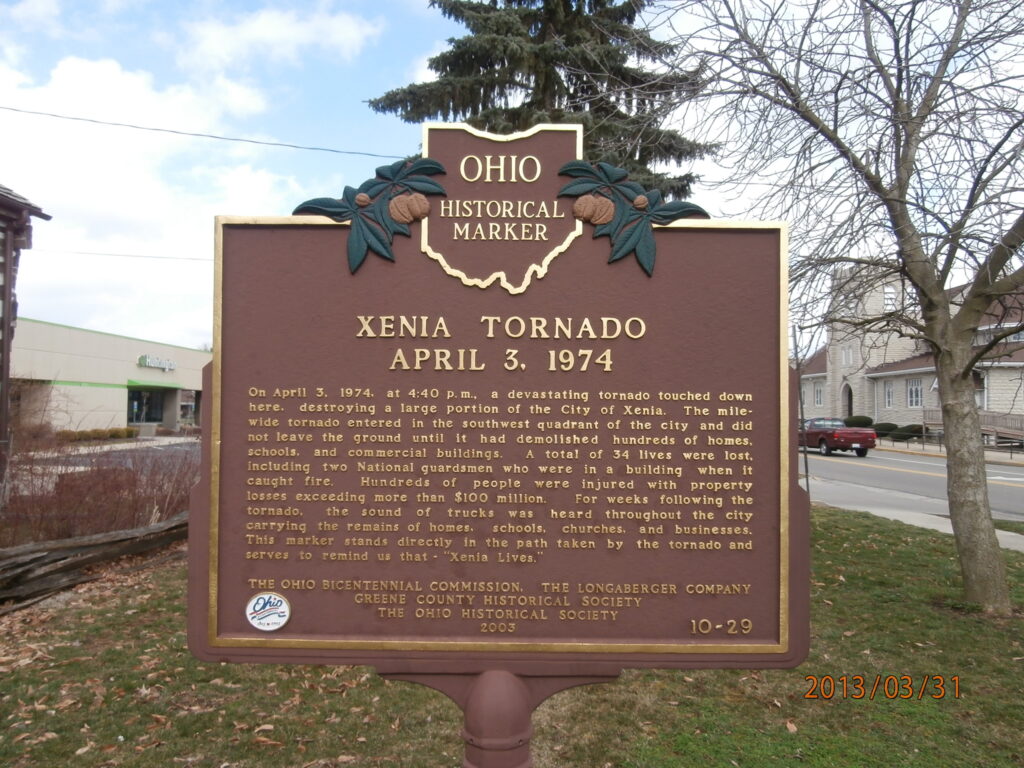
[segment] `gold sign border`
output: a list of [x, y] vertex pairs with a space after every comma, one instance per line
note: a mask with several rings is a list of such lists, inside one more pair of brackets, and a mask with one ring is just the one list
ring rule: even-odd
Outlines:
[[779, 642], [775, 644], [693, 644], [622, 642], [535, 642], [421, 641], [376, 639], [342, 640], [232, 636], [218, 636], [219, 512], [222, 392], [224, 227], [229, 226], [348, 226], [320, 216], [263, 217], [217, 216], [215, 220], [214, 309], [214, 346], [212, 375], [208, 601], [207, 612], [207, 641], [212, 648], [431, 652], [578, 653], [607, 654], [785, 654], [789, 652], [790, 582], [790, 429], [788, 335], [788, 228], [785, 222], [745, 222], [697, 219], [680, 220], [659, 229], [777, 230], [779, 234], [779, 405], [779, 515]]

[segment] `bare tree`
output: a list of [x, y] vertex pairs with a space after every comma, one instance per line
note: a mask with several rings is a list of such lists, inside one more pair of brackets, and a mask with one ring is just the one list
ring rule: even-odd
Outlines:
[[[709, 82], [706, 90], [685, 108], [687, 127], [704, 124], [707, 137], [719, 142], [731, 181], [763, 183], [754, 214], [791, 221], [794, 312], [831, 326], [893, 334], [918, 340], [933, 356], [948, 447], [948, 498], [967, 600], [998, 616], [1011, 613], [1005, 566], [989, 511], [982, 438], [971, 372], [980, 361], [1006, 350], [1007, 336], [1022, 331], [1021, 314], [1005, 316], [998, 332], [979, 343], [975, 333], [982, 321], [1024, 294], [1024, 10], [1015, 0], [686, 0], [661, 3], [649, 19], [651, 32], [679, 46], [681, 58], [664, 62], [667, 71], [692, 71], [699, 61]], [[834, 297], [861, 292], [870, 285], [898, 285], [905, 300], [868, 313]]]

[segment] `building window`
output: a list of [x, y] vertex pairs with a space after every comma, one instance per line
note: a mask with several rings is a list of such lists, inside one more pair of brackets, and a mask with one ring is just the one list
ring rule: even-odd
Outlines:
[[160, 422], [164, 419], [164, 392], [160, 390], [130, 390], [128, 401], [128, 415], [127, 420], [129, 424]]
[[[1000, 330], [998, 327], [989, 327], [991, 328], [979, 329], [975, 335], [974, 344], [976, 346], [990, 342]], [[1024, 331], [1017, 331], [1003, 338], [1000, 343], [1014, 343], [1024, 341]]]
[[894, 402], [894, 386], [892, 381], [885, 381], [883, 389], [884, 406], [887, 410], [893, 408]]
[[975, 390], [975, 401], [978, 408], [982, 410], [986, 410], [988, 405], [987, 388], [987, 376], [983, 373], [976, 370], [972, 372], [972, 377]]
[[814, 400], [814, 404], [817, 408], [823, 406], [823, 384], [820, 382], [815, 382], [813, 388]]
[[883, 289], [883, 312], [890, 313], [896, 312], [900, 309], [899, 304], [899, 293], [898, 288], [894, 285], [886, 285]]
[[853, 363], [853, 350], [852, 346], [844, 346], [842, 349], [842, 366], [851, 366]]
[[922, 380], [919, 378], [907, 379], [907, 407], [922, 407], [923, 402], [922, 397]]

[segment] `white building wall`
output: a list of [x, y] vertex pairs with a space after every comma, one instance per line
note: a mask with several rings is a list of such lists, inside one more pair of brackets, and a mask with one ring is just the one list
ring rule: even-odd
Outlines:
[[[814, 378], [805, 375], [803, 388], [806, 417], [843, 417], [848, 416], [846, 387], [852, 392], [852, 415], [868, 415], [876, 422], [889, 422], [902, 425], [923, 423], [923, 410], [940, 407], [934, 371], [867, 376], [867, 372], [890, 363], [894, 363], [924, 354], [927, 350], [921, 342], [889, 332], [870, 332], [837, 324], [830, 329], [826, 351], [827, 365], [822, 406], [815, 406], [813, 394]], [[985, 395], [979, 406], [986, 411], [1018, 414], [1024, 412], [1024, 365], [997, 364], [980, 368], [985, 374]], [[844, 303], [846, 318], [876, 317], [899, 306], [902, 300], [898, 280], [885, 285], [874, 283], [869, 277], [861, 283], [862, 291], [854, 281], [841, 281], [845, 292], [835, 300]], [[921, 379], [921, 405], [908, 404], [907, 382], [911, 379]], [[885, 382], [892, 382], [892, 403], [886, 403]], [[888, 307], [886, 299], [887, 289], [894, 304]]]
[[[927, 408], [939, 408], [940, 404], [937, 389], [933, 387], [936, 378], [933, 372], [927, 371], [873, 378], [868, 384], [874, 386], [874, 413], [870, 413], [876, 423], [894, 423], [900, 426], [923, 423], [923, 411]], [[909, 403], [910, 381], [920, 381], [921, 406], [916, 406]], [[885, 400], [885, 382], [892, 382], [892, 406], [887, 406]]]
[[71, 430], [104, 429], [126, 426], [127, 420], [125, 403], [127, 390], [123, 387], [91, 387], [67, 385], [53, 385], [49, 398], [49, 405], [45, 412], [45, 419], [53, 428]]
[[[801, 387], [801, 394], [803, 402], [803, 417], [806, 419], [829, 416], [832, 412], [827, 399], [828, 389], [828, 382], [825, 374], [804, 377]], [[821, 398], [820, 404], [816, 399], [816, 392], [820, 392]]]
[[202, 390], [202, 367], [212, 359], [211, 352], [27, 319], [19, 318], [13, 346], [11, 378], [21, 384], [23, 414], [41, 413], [43, 421], [58, 429], [85, 429], [122, 427], [128, 424], [129, 391], [143, 389], [165, 394], [163, 426], [177, 427], [181, 390]]
[[987, 395], [985, 409], [998, 413], [1024, 413], [1024, 366], [1012, 367], [997, 366], [985, 369]]
[[[893, 332], [858, 334], [857, 342], [860, 346], [864, 368], [872, 368], [912, 357], [921, 351], [914, 339], [902, 337]], [[886, 312], [885, 299], [886, 286], [879, 285], [874, 287], [864, 298], [863, 303], [865, 316], [880, 316]], [[892, 284], [894, 290], [899, 290], [897, 282]]]
[[[912, 357], [920, 352], [915, 341], [892, 332], [868, 332], [837, 325], [830, 333], [827, 351], [828, 359], [828, 388], [826, 412], [817, 415], [843, 417], [850, 415], [867, 415], [880, 422], [885, 420], [876, 416], [877, 398], [874, 385], [865, 375], [872, 368]], [[846, 299], [855, 305], [854, 315], [858, 317], [879, 316], [886, 312], [885, 285], [867, 282], [863, 295]], [[847, 386], [852, 394], [852, 413], [847, 412], [848, 402], [845, 396]]]

